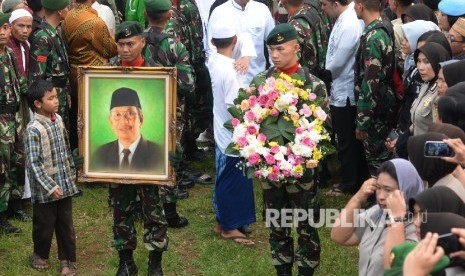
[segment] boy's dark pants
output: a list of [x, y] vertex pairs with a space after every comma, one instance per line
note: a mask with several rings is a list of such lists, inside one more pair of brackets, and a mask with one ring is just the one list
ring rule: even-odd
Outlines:
[[48, 259], [54, 230], [56, 236], [58, 251], [58, 256], [59, 260], [68, 260], [71, 262], [76, 262], [76, 246], [75, 235], [72, 216], [72, 197], [68, 197], [63, 199], [47, 203], [33, 204], [33, 229], [32, 234], [34, 245], [34, 252], [43, 259]]

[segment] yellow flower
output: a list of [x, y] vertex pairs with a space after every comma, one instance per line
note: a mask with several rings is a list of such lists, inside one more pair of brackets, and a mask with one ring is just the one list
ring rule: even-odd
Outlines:
[[302, 174], [303, 173], [303, 169], [302, 165], [298, 165], [294, 167], [294, 173], [298, 174]]
[[300, 80], [296, 80], [297, 85], [302, 86], [304, 85], [304, 82]]
[[314, 160], [318, 160], [322, 158], [322, 154], [316, 147], [313, 152], [313, 156]]
[[279, 145], [277, 142], [273, 141], [272, 141], [268, 143], [270, 147], [274, 147]]
[[308, 92], [304, 90], [300, 90], [300, 96], [303, 100], [307, 101], [305, 100], [308, 100], [309, 96]]
[[323, 128], [321, 124], [317, 124], [315, 125], [314, 125], [313, 129], [319, 133], [323, 130]]
[[281, 92], [285, 92], [286, 90], [286, 88], [283, 82], [277, 82], [276, 85], [276, 89]]
[[237, 144], [235, 144], [233, 148], [236, 150], [240, 150], [240, 146]]
[[291, 119], [287, 116], [283, 116], [283, 117], [286, 121], [290, 121]]

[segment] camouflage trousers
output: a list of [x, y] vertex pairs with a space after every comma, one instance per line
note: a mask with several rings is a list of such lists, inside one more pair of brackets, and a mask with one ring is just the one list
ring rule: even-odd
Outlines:
[[168, 228], [160, 201], [158, 187], [154, 185], [111, 185], [110, 190], [110, 196], [113, 203], [113, 218], [114, 246], [117, 251], [126, 250], [135, 250], [137, 245], [136, 230], [134, 226], [135, 214], [135, 204], [137, 195], [140, 198], [142, 206], [142, 216], [144, 223], [144, 230], [143, 239], [145, 247], [151, 251], [166, 251], [168, 245], [167, 228]]
[[321, 248], [318, 233], [316, 229], [310, 225], [309, 220], [299, 221], [297, 226], [298, 240], [298, 246], [294, 255], [294, 242], [291, 233], [291, 227], [282, 227], [282, 220], [281, 216], [283, 209], [301, 210], [306, 212], [313, 211], [314, 208], [318, 210], [316, 203], [316, 187], [313, 187], [313, 182], [293, 184], [283, 184], [262, 182], [263, 196], [267, 213], [275, 212], [279, 212], [279, 216], [276, 221], [277, 225], [270, 223], [270, 229], [271, 231], [269, 240], [271, 248], [272, 259], [273, 265], [281, 265], [296, 262], [298, 266], [305, 267], [315, 268], [319, 265]]
[[377, 170], [383, 162], [390, 159], [390, 154], [385, 145], [385, 141], [388, 134], [390, 130], [390, 124], [389, 120], [385, 120], [377, 118], [372, 118], [373, 121], [370, 127], [367, 131], [367, 138], [363, 142], [364, 150], [370, 174], [374, 176]]
[[8, 206], [8, 201], [14, 199], [21, 199], [23, 194], [23, 190], [25, 178], [24, 155], [24, 151], [22, 139], [17, 139], [15, 143], [2, 143], [0, 146], [0, 213], [6, 211]]

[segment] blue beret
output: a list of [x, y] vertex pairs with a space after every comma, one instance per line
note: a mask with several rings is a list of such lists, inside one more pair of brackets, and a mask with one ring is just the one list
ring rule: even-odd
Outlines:
[[446, 15], [455, 16], [460, 16], [465, 15], [465, 1], [461, 0], [443, 0], [439, 3], [438, 7], [441, 12], [442, 13]]

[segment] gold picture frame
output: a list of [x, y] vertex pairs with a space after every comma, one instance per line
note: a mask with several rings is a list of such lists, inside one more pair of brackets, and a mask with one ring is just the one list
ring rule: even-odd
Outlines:
[[[142, 184], [175, 185], [175, 170], [169, 165], [168, 152], [175, 151], [176, 139], [176, 69], [171, 67], [84, 67], [80, 66], [78, 70], [79, 93], [78, 126], [79, 148], [80, 155], [84, 157], [83, 169], [78, 172], [78, 182], [106, 182], [120, 184]], [[135, 108], [136, 112], [125, 111], [121, 113], [115, 113], [113, 102], [117, 90], [134, 91], [140, 108], [123, 106], [123, 108]], [[123, 171], [122, 167], [123, 141], [129, 141], [134, 141], [128, 149], [134, 149], [132, 155], [129, 155], [130, 164]], [[138, 137], [135, 141], [132, 137]]]

